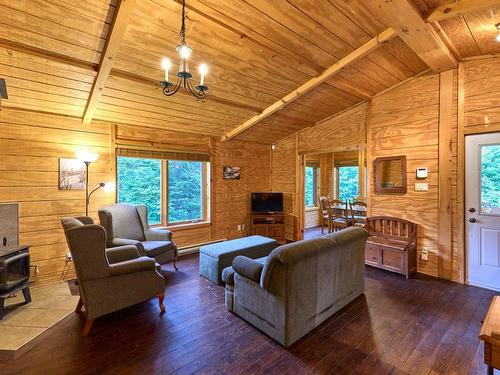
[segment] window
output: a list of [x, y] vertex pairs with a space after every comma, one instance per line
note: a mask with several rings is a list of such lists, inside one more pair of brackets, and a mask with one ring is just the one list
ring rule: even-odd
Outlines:
[[146, 205], [148, 209], [148, 219], [151, 224], [161, 224], [161, 160], [155, 159], [146, 159], [127, 157], [117, 157], [117, 200], [119, 203], [142, 204]]
[[305, 207], [314, 207], [317, 205], [317, 201], [318, 177], [317, 179], [318, 172], [318, 168], [311, 166], [305, 166]]
[[358, 166], [343, 166], [337, 168], [338, 172], [338, 199], [344, 201], [351, 200], [357, 197], [359, 193], [359, 182], [358, 175], [359, 171]]
[[203, 221], [208, 221], [208, 204], [209, 188], [208, 183], [209, 162], [150, 159], [143, 158], [118, 156], [117, 161], [117, 201], [132, 204], [145, 204], [148, 208], [148, 219], [151, 224], [173, 225]]
[[500, 165], [498, 161], [500, 158], [500, 145], [482, 145], [481, 150], [481, 214], [500, 215]]
[[203, 167], [202, 162], [168, 160], [168, 222], [171, 223], [199, 221], [203, 219]]

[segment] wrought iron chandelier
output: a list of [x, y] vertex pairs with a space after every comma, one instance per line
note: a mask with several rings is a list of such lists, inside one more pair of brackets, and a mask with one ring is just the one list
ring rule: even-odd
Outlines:
[[167, 96], [173, 96], [182, 87], [187, 90], [198, 99], [205, 99], [208, 88], [203, 82], [208, 71], [207, 65], [202, 63], [199, 67], [200, 79], [199, 85], [193, 86], [191, 81], [192, 75], [189, 70], [188, 60], [191, 55], [192, 49], [188, 45], [186, 41], [185, 30], [185, 0], [182, 0], [182, 20], [180, 34], [181, 43], [175, 48], [181, 60], [176, 77], [177, 75], [177, 81], [175, 84], [169, 81], [169, 71], [171, 67], [171, 63], [168, 58], [164, 58], [161, 65], [165, 73], [165, 77], [163, 81], [160, 81], [160, 84], [163, 88], [163, 93]]

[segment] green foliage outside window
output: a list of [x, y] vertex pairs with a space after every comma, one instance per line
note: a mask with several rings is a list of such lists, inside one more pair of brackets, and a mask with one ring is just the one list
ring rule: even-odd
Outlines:
[[481, 148], [481, 207], [483, 212], [488, 213], [500, 214], [500, 145], [486, 145]]
[[119, 203], [139, 204], [143, 204], [147, 206], [148, 210], [148, 219], [150, 224], [157, 224], [161, 223], [161, 160], [124, 157], [117, 157], [117, 199]]
[[316, 206], [315, 197], [316, 194], [315, 189], [316, 188], [315, 183], [316, 168], [314, 167], [306, 166], [305, 169], [305, 206], [308, 207], [312, 207]]
[[168, 160], [168, 219], [169, 223], [201, 220], [203, 217], [203, 190], [202, 186], [203, 182], [203, 167], [202, 162]]
[[351, 200], [358, 196], [359, 189], [358, 186], [358, 172], [359, 174], [358, 166], [349, 166], [347, 167], [339, 167], [338, 170], [339, 182], [338, 180], [339, 192], [339, 199], [343, 201]]

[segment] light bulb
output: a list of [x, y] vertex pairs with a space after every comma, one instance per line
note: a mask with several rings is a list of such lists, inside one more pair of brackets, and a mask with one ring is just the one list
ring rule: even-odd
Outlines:
[[97, 159], [98, 161], [99, 156], [98, 154], [84, 151], [80, 151], [82, 152], [77, 152], [76, 155], [77, 159], [85, 163], [91, 163], [96, 161]]
[[106, 193], [110, 193], [114, 192], [115, 188], [115, 183], [113, 182], [107, 182], [105, 183], [104, 184], [103, 189]]
[[205, 75], [208, 73], [208, 66], [206, 64], [202, 63], [201, 65], [200, 63], [199, 69], [199, 73], [204, 76]]
[[199, 67], [199, 71], [201, 76], [200, 79], [200, 86], [203, 86], [204, 84], [204, 80], [206, 73], [207, 75], [208, 69], [208, 68], [206, 64], [202, 63]]
[[176, 49], [182, 59], [186, 59], [185, 60], [189, 58], [192, 52], [191, 48], [188, 46], [184, 44], [180, 44]]
[[500, 29], [496, 37], [496, 39], [499, 43], [500, 41]]
[[169, 70], [170, 70], [172, 65], [169, 59], [168, 58], [164, 58], [161, 63], [162, 70], [163, 69], [168, 71]]

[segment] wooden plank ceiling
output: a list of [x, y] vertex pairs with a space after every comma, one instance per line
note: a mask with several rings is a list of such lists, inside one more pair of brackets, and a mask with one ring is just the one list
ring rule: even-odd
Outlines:
[[[220, 137], [260, 112], [388, 28], [367, 4], [366, 0], [272, 0], [187, 0], [187, 40], [193, 49], [191, 68], [196, 81], [198, 63], [205, 62], [209, 67], [207, 100], [202, 103], [190, 96], [179, 93], [168, 98], [163, 95], [157, 81], [163, 78], [160, 64], [163, 57], [169, 56], [174, 64], [178, 63], [175, 48], [179, 41], [181, 3], [174, 0], [136, 0], [118, 51], [114, 54], [110, 75], [99, 87], [100, 91], [92, 119], [177, 130]], [[92, 90], [117, 8], [118, 0], [91, 0], [72, 2], [61, 0], [0, 0], [0, 76], [6, 79], [10, 98], [2, 102], [3, 108], [15, 108], [60, 114], [82, 118]], [[348, 66], [313, 90], [235, 138], [271, 143], [367, 99], [429, 68], [403, 40], [396, 37]], [[483, 10], [440, 21], [440, 26], [461, 58], [500, 52], [500, 44], [495, 42], [494, 23], [500, 22], [495, 9]], [[442, 5], [446, 1], [414, 0], [423, 17], [433, 8]]]

